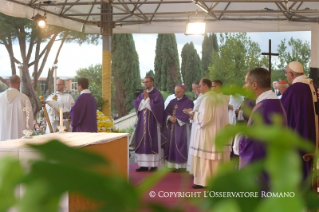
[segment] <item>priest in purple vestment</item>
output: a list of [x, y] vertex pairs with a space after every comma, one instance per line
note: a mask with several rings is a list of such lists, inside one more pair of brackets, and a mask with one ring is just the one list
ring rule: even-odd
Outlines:
[[163, 164], [163, 152], [161, 146], [161, 129], [163, 125], [164, 109], [164, 102], [162, 94], [154, 87], [154, 79], [151, 77], [145, 77], [144, 82], [145, 90], [134, 100], [134, 105], [138, 118], [135, 133], [135, 140], [134, 144], [135, 148], [135, 160], [141, 168], [136, 169], [137, 172], [148, 171], [148, 168], [151, 167], [149, 171], [156, 171], [159, 166]]
[[95, 98], [93, 96], [89, 90], [88, 87], [89, 84], [88, 79], [84, 78], [79, 78], [78, 81], [78, 85], [77, 89], [80, 94], [76, 100], [74, 106], [71, 108], [70, 113], [71, 121], [71, 125], [73, 128], [72, 132], [97, 132], [97, 120], [96, 115], [97, 107]]
[[[273, 121], [272, 118], [274, 114], [278, 115], [282, 117], [282, 125], [286, 127], [286, 115], [283, 107], [280, 101], [275, 93], [271, 89], [271, 79], [268, 70], [261, 68], [254, 68], [247, 73], [245, 80], [245, 88], [253, 90], [257, 99], [256, 100], [256, 104], [253, 109], [248, 121], [248, 125], [254, 125], [255, 122], [254, 117], [255, 114], [259, 114], [264, 121], [265, 124], [272, 124]], [[253, 162], [263, 159], [266, 155], [266, 144], [262, 142], [248, 138], [249, 137], [244, 137], [239, 143], [239, 156], [240, 160], [239, 164], [239, 168], [242, 168], [247, 165]], [[261, 183], [263, 188], [266, 190], [268, 189], [268, 176], [264, 173], [260, 178]]]
[[166, 121], [167, 125], [167, 142], [165, 148], [164, 156], [167, 162], [168, 168], [172, 168], [176, 171], [186, 171], [188, 157], [188, 153], [190, 137], [190, 122], [188, 114], [183, 112], [184, 109], [192, 109], [194, 106], [194, 102], [185, 95], [185, 85], [179, 85], [175, 87], [175, 94], [176, 98], [170, 101], [168, 105], [165, 110]]
[[[285, 108], [287, 115], [288, 126], [305, 139], [311, 141], [315, 146], [318, 139], [316, 136], [316, 125], [318, 127], [318, 120], [316, 123], [315, 119], [319, 115], [315, 112], [318, 108], [318, 104], [317, 89], [314, 85], [311, 79], [307, 78], [305, 74], [301, 63], [295, 61], [288, 64], [286, 68], [286, 74], [289, 84], [291, 84], [282, 95], [281, 100], [284, 108]], [[309, 176], [311, 168], [312, 162], [305, 162], [302, 157], [306, 152], [300, 150], [300, 159], [302, 162], [303, 175], [303, 179]], [[315, 152], [315, 148], [313, 152]]]

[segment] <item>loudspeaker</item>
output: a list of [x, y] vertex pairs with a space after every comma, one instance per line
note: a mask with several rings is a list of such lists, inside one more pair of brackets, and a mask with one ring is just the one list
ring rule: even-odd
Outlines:
[[310, 69], [309, 78], [313, 79], [313, 83], [318, 87], [319, 87], [319, 83], [318, 79], [319, 73], [319, 68], [314, 68], [310, 67]]

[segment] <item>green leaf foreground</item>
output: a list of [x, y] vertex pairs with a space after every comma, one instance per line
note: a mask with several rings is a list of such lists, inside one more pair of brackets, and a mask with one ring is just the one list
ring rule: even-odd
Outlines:
[[[19, 212], [29, 211], [38, 212], [51, 212], [59, 210], [58, 204], [63, 194], [68, 191], [78, 193], [98, 202], [99, 208], [95, 211], [139, 211], [143, 210], [154, 211], [183, 211], [183, 205], [178, 204], [173, 209], [159, 203], [152, 203], [144, 202], [143, 198], [155, 184], [168, 173], [168, 169], [164, 168], [153, 174], [137, 187], [128, 183], [126, 178], [112, 173], [107, 175], [94, 170], [101, 167], [112, 170], [112, 165], [102, 157], [80, 149], [76, 149], [54, 140], [47, 143], [38, 145], [29, 145], [29, 147], [36, 150], [41, 155], [40, 160], [31, 160], [28, 169], [23, 168], [18, 160], [3, 157], [0, 161], [0, 211], [7, 211], [11, 206], [16, 206]], [[196, 205], [203, 211], [288, 211], [300, 211], [319, 208], [317, 196], [301, 186], [301, 159], [296, 149], [299, 148], [309, 152], [313, 151], [314, 147], [306, 142], [293, 131], [281, 126], [281, 120], [274, 116], [274, 125], [265, 125], [257, 115], [255, 125], [249, 127], [241, 125], [227, 127], [219, 132], [216, 138], [216, 144], [220, 149], [238, 133], [242, 133], [252, 138], [266, 143], [267, 151], [267, 157], [240, 170], [234, 169], [234, 160], [221, 165], [217, 173], [210, 179], [208, 188], [200, 197], [206, 192], [206, 198], [201, 198], [190, 198], [190, 205]], [[210, 197], [211, 192], [258, 192], [260, 189], [255, 179], [264, 171], [268, 173], [270, 180], [270, 192], [294, 192], [295, 196], [291, 198], [260, 197], [260, 192], [258, 198], [246, 197], [230, 197], [226, 198]], [[14, 196], [14, 190], [19, 185], [23, 185], [25, 192], [20, 200]]]

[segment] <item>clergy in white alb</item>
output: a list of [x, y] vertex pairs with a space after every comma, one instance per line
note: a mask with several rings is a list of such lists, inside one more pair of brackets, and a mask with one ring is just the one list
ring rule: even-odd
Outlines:
[[[16, 75], [12, 75], [9, 80], [9, 88], [0, 94], [0, 141], [11, 139], [17, 139], [23, 137], [23, 130], [25, 130], [27, 125], [28, 125], [30, 129], [33, 129], [33, 119], [34, 121], [32, 106], [28, 97], [24, 94], [19, 92], [18, 88], [20, 87], [20, 77]], [[27, 124], [26, 112], [23, 110], [29, 106], [29, 119]]]
[[244, 98], [244, 97], [238, 94], [234, 94], [236, 95], [230, 95], [230, 98], [228, 107], [229, 123], [230, 124], [235, 125], [236, 123], [236, 116], [235, 111], [239, 109], [240, 109], [241, 106], [243, 102]]
[[190, 169], [190, 159], [191, 161], [190, 149], [192, 145], [192, 139], [193, 141], [196, 137], [197, 128], [197, 124], [198, 123], [194, 122], [193, 117], [197, 115], [196, 114], [198, 110], [202, 100], [203, 95], [204, 94], [200, 93], [200, 84], [199, 86], [200, 80], [197, 80], [193, 82], [192, 87], [192, 92], [193, 92], [196, 99], [192, 102], [194, 102], [194, 108], [192, 109], [186, 109], [182, 111], [186, 113], [189, 115], [191, 124], [192, 124], [191, 128], [189, 149], [188, 154], [187, 167], [186, 169], [189, 173]]
[[[59, 109], [59, 108], [63, 108], [63, 112], [69, 112], [74, 104], [74, 100], [72, 96], [68, 93], [64, 92], [64, 86], [65, 88], [64, 82], [61, 78], [56, 81], [56, 87], [57, 92], [56, 93], [57, 99], [55, 102], [52, 98], [54, 95], [54, 93], [49, 96], [46, 101], [47, 102]], [[57, 128], [59, 124], [59, 115], [57, 111], [47, 104], [46, 105], [46, 109], [49, 117], [53, 132], [56, 132]], [[68, 119], [64, 119], [63, 123], [65, 127], [66, 126], [67, 126]], [[47, 122], [46, 133], [51, 133]], [[68, 131], [68, 132], [72, 132], [72, 128], [70, 124]]]
[[198, 110], [198, 112], [194, 117], [194, 121], [197, 126], [197, 130], [195, 136], [195, 138], [191, 137], [192, 141], [191, 142], [191, 159], [190, 174], [194, 174], [194, 184], [193, 188], [201, 188], [207, 186], [207, 182], [208, 178], [214, 174], [219, 164], [223, 160], [228, 160], [230, 155], [224, 156], [223, 150], [219, 151], [215, 146], [215, 137], [219, 130], [225, 126], [228, 122], [228, 113], [226, 105], [228, 104], [223, 94], [219, 94], [211, 90], [211, 81], [205, 78], [200, 81], [200, 85], [201, 93], [203, 93], [203, 98]]

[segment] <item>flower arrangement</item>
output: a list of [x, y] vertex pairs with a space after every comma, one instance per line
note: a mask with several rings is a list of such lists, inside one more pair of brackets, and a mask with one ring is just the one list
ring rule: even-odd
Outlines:
[[114, 126], [113, 119], [111, 117], [107, 116], [104, 115], [101, 111], [97, 110], [97, 124], [98, 132], [115, 133], [119, 133], [120, 131], [114, 128]]

